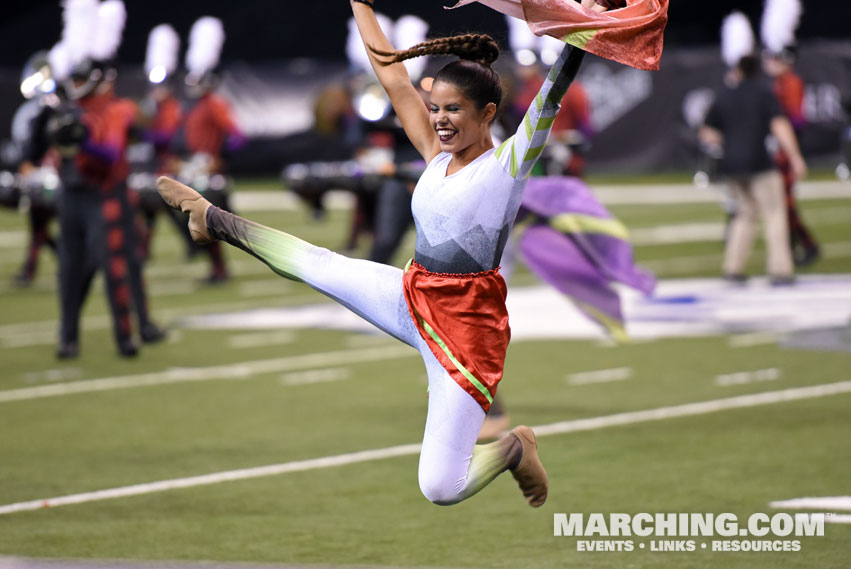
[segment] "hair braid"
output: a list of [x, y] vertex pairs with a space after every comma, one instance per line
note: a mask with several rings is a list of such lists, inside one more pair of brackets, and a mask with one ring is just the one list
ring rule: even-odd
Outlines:
[[384, 51], [370, 47], [371, 51], [381, 58], [381, 63], [387, 64], [399, 62], [416, 57], [430, 55], [455, 55], [463, 59], [479, 63], [487, 68], [499, 57], [499, 50], [498, 46], [492, 37], [486, 34], [463, 34], [454, 36], [433, 39], [417, 44], [406, 50]]

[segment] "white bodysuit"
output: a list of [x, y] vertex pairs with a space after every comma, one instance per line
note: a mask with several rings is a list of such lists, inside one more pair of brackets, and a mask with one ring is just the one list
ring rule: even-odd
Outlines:
[[[335, 300], [384, 331], [420, 351], [429, 377], [428, 413], [420, 459], [419, 479], [421, 490], [428, 499], [439, 504], [454, 504], [477, 492], [506, 468], [504, 451], [490, 445], [475, 446], [485, 414], [481, 406], [451, 378], [419, 334], [404, 297], [402, 269], [359, 259], [352, 259], [310, 244], [286, 233], [262, 226], [213, 207], [209, 208], [206, 221], [211, 234], [256, 256], [281, 276], [304, 282]], [[432, 159], [416, 187], [412, 202], [417, 234], [414, 259], [428, 271], [443, 273], [475, 273], [496, 268], [520, 204], [526, 178], [542, 151], [562, 99], [582, 59], [582, 51], [567, 46], [557, 60], [515, 134], [497, 148], [489, 150], [456, 173], [445, 176], [450, 154], [442, 153]]]

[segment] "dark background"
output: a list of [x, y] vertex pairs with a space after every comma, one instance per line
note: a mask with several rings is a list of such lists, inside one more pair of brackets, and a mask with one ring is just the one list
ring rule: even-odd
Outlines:
[[[119, 95], [138, 99], [147, 84], [142, 68], [149, 30], [164, 21], [173, 25], [183, 40], [181, 59], [190, 27], [199, 16], [210, 15], [222, 18], [227, 35], [221, 61], [230, 79], [231, 95], [258, 108], [258, 101], [273, 92], [277, 96], [310, 91], [311, 82], [342, 78], [346, 68], [345, 44], [351, 11], [348, 0], [213, 0], [202, 2], [171, 0], [125, 0], [129, 16], [118, 58], [123, 64], [117, 87]], [[693, 127], [684, 123], [683, 103], [694, 90], [716, 86], [724, 72], [719, 46], [719, 31], [723, 18], [736, 8], [748, 14], [757, 34], [764, 0], [672, 0], [665, 37], [666, 48], [661, 71], [652, 73], [653, 94], [595, 136], [588, 163], [608, 171], [654, 171], [693, 168], [698, 156]], [[808, 86], [810, 123], [801, 142], [808, 159], [835, 165], [839, 149], [840, 132], [847, 130], [848, 113], [840, 109], [839, 100], [851, 92], [851, 0], [817, 3], [807, 0], [798, 36], [801, 46], [798, 69]], [[34, 51], [52, 48], [61, 35], [61, 9], [59, 0], [5, 1], [6, 12], [0, 24], [0, 141], [8, 134], [13, 114], [22, 101], [18, 85], [22, 66]], [[431, 24], [430, 37], [477, 30], [491, 34], [506, 46], [505, 16], [476, 3], [450, 12], [443, 8], [456, 0], [375, 0], [378, 8], [394, 19], [406, 13], [416, 14]], [[339, 152], [336, 148], [306, 144], [297, 133], [254, 136], [246, 147], [228, 160], [233, 173], [276, 176], [283, 164], [302, 160], [341, 159], [321, 152]], [[625, 96], [627, 68], [589, 56], [584, 67], [583, 81], [596, 63], [609, 69], [605, 82], [599, 85], [596, 105], [610, 105]]]
[[[348, 0], [210, 0], [202, 2], [175, 0], [126, 0], [128, 20], [119, 57], [126, 63], [141, 63], [144, 58], [147, 35], [152, 27], [163, 22], [171, 23], [185, 40], [192, 23], [201, 15], [212, 15], [223, 19], [227, 35], [221, 61], [265, 61], [305, 57], [328, 59], [343, 59], [347, 19], [351, 16]], [[20, 67], [34, 51], [51, 47], [59, 38], [61, 31], [61, 10], [58, 0], [7, 0], [3, 2], [5, 11], [0, 26], [0, 67]], [[717, 44], [721, 20], [732, 10], [738, 9], [748, 14], [757, 31], [763, 0], [671, 0], [665, 44], [676, 46]], [[505, 43], [504, 16], [481, 5], [469, 6], [447, 13], [442, 6], [452, 4], [454, 0], [376, 0], [377, 9], [394, 18], [406, 13], [418, 15], [430, 23], [432, 36], [472, 30], [490, 33]], [[844, 39], [851, 37], [851, 2], [844, 0], [817, 2], [804, 2], [805, 10], [798, 35], [799, 39], [829, 38]]]

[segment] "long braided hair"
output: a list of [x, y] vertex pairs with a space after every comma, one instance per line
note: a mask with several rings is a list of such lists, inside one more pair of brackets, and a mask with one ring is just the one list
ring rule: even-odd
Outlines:
[[491, 67], [499, 55], [499, 47], [493, 38], [486, 34], [464, 34], [434, 39], [417, 44], [406, 50], [384, 51], [369, 47], [380, 63], [387, 65], [416, 57], [431, 55], [457, 55], [460, 59], [444, 66], [435, 76], [434, 82], [444, 81], [457, 87], [482, 110], [491, 101], [499, 108], [502, 97], [502, 90], [499, 75]]

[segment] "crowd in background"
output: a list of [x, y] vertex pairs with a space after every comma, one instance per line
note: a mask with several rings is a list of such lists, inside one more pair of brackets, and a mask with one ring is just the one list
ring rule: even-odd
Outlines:
[[[74, 358], [80, 351], [79, 316], [96, 272], [103, 272], [117, 348], [122, 357], [137, 355], [139, 342], [159, 342], [166, 334], [150, 317], [143, 275], [144, 262], [152, 255], [151, 237], [159, 217], [166, 215], [183, 237], [188, 258], [202, 253], [210, 259], [209, 284], [225, 282], [229, 275], [219, 244], [199, 246], [191, 240], [183, 215], [165, 208], [154, 189], [154, 179], [165, 173], [199, 189], [215, 205], [229, 210], [226, 159], [247, 143], [227, 99], [217, 93], [219, 55], [224, 42], [223, 22], [211, 17], [200, 18], [190, 33], [183, 71], [179, 64], [180, 37], [166, 24], [151, 31], [145, 68], [150, 86], [143, 100], [134, 101], [116, 96], [115, 83], [119, 70], [115, 57], [126, 15], [121, 0], [69, 0], [65, 5], [66, 32], [53, 49], [33, 55], [23, 69], [21, 89], [25, 99], [16, 115], [11, 136], [18, 150], [13, 183], [4, 183], [2, 202], [13, 207], [26, 203], [30, 237], [16, 283], [24, 287], [35, 279], [40, 251], [47, 247], [58, 255], [61, 324], [57, 357]], [[767, 272], [776, 286], [794, 283], [794, 266], [808, 266], [820, 257], [819, 245], [797, 210], [795, 184], [807, 171], [796, 139], [806, 128], [803, 82], [795, 72], [795, 50], [791, 42], [774, 43], [763, 29], [763, 55], [752, 40], [737, 52], [723, 49], [729, 73], [720, 84], [700, 130], [703, 149], [718, 161], [718, 175], [729, 181], [731, 203], [723, 277], [740, 284], [759, 217], [763, 218], [768, 247]], [[411, 226], [410, 195], [424, 166], [406, 138], [354, 42], [349, 53], [350, 72], [345, 82], [329, 84], [315, 97], [313, 135], [345, 141], [352, 155], [316, 169], [307, 161], [285, 170], [285, 180], [321, 216], [325, 191], [341, 187], [353, 191], [357, 201], [344, 250], [355, 250], [363, 234], [371, 237], [370, 259], [390, 263]], [[595, 132], [591, 101], [580, 80], [566, 94], [547, 149], [533, 176], [582, 179]], [[542, 82], [547, 55], [547, 43], [518, 32], [512, 35], [512, 64], [504, 87], [509, 95], [493, 131], [497, 138], [514, 131]], [[400, 49], [426, 36], [427, 27], [412, 16], [396, 22]], [[408, 69], [426, 105], [431, 89], [425, 66]], [[94, 42], [87, 36], [90, 29], [100, 30]], [[503, 260], [509, 277], [513, 259]]]
[[[139, 343], [160, 342], [166, 334], [150, 317], [142, 266], [151, 253], [150, 238], [158, 212], [165, 209], [153, 190], [154, 177], [164, 174], [181, 177], [203, 189], [219, 206], [227, 208], [224, 155], [245, 143], [226, 100], [216, 94], [218, 56], [225, 38], [222, 23], [213, 17], [200, 18], [191, 31], [184, 86], [175, 81], [179, 38], [167, 24], [151, 31], [146, 65], [151, 85], [144, 100], [136, 101], [116, 96], [115, 84], [119, 71], [115, 58], [126, 20], [126, 10], [121, 0], [77, 0], [64, 3], [65, 28], [62, 39], [50, 50], [35, 54], [24, 68], [20, 89], [27, 100], [16, 114], [13, 136], [18, 152], [16, 180], [7, 198], [9, 205], [29, 204], [30, 239], [24, 264], [14, 278], [18, 285], [28, 285], [36, 275], [40, 249], [47, 244], [58, 254], [60, 322], [57, 358], [77, 358], [80, 350], [80, 314], [96, 274], [103, 273], [118, 354], [127, 358], [138, 354]], [[222, 282], [229, 276], [218, 243], [203, 247], [212, 264], [208, 282]], [[189, 237], [184, 218], [173, 217], [186, 240], [188, 257], [199, 253]], [[50, 220], [55, 216], [59, 222], [56, 236], [51, 235]]]

